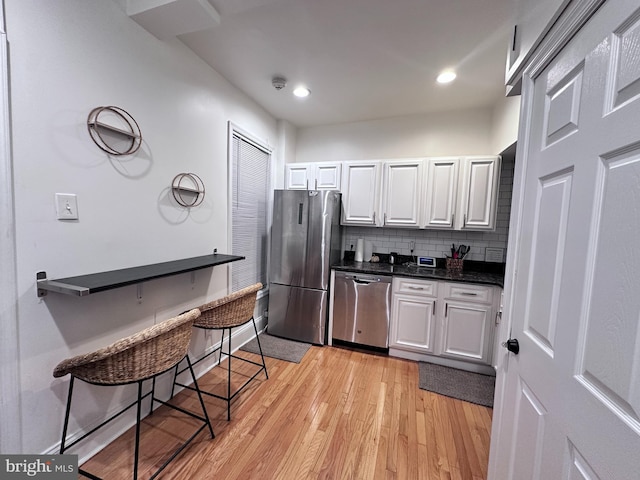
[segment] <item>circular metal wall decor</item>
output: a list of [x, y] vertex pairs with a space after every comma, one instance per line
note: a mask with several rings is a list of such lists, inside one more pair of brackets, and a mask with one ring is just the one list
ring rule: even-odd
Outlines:
[[181, 173], [174, 177], [171, 188], [173, 196], [177, 203], [185, 207], [194, 207], [199, 205], [203, 202], [205, 195], [205, 187], [203, 182], [200, 177], [192, 173]]
[[93, 109], [89, 114], [87, 121], [88, 129], [91, 137], [98, 147], [109, 154], [115, 156], [130, 155], [136, 152], [140, 148], [142, 141], [142, 136], [139, 126], [133, 117], [122, 108], [114, 106], [101, 106]]

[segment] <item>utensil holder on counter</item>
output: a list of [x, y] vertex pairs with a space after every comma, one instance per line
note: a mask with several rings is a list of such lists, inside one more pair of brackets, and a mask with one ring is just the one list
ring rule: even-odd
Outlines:
[[446, 269], [451, 272], [451, 273], [456, 274], [462, 273], [463, 269], [463, 264], [464, 260], [462, 259], [456, 259], [447, 257], [446, 260]]

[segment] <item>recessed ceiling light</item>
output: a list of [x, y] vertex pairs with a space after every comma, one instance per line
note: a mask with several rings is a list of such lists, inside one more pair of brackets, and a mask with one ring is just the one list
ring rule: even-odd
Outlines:
[[298, 97], [303, 98], [309, 96], [310, 92], [310, 90], [306, 87], [302, 86], [298, 86], [293, 92], [294, 95]]
[[456, 73], [454, 71], [450, 70], [445, 70], [438, 75], [437, 80], [438, 83], [444, 84], [452, 82], [456, 77]]

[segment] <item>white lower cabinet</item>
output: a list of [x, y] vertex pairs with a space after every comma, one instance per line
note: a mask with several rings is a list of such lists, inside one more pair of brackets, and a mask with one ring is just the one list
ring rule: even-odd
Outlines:
[[394, 277], [393, 283], [392, 312], [390, 330], [390, 355], [417, 360], [427, 361], [485, 373], [491, 372], [495, 314], [500, 296], [500, 288], [488, 285], [448, 282]]
[[490, 363], [489, 351], [491, 346], [490, 339], [492, 317], [491, 306], [459, 302], [445, 302], [445, 312], [443, 326], [442, 350], [441, 355], [463, 360], [486, 363]]
[[393, 285], [392, 310], [392, 318], [397, 320], [391, 322], [390, 341], [390, 346], [423, 353], [434, 353], [435, 333], [437, 282], [399, 278], [394, 278]]

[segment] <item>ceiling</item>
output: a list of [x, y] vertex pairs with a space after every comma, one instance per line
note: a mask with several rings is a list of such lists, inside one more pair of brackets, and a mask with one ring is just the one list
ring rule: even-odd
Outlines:
[[[506, 53], [511, 26], [512, 0], [195, 0], [201, 3], [208, 1], [217, 17], [215, 26], [176, 36], [219, 73], [277, 118], [286, 120], [299, 127], [304, 127], [491, 106], [505, 93], [504, 80]], [[459, 75], [454, 83], [445, 86], [436, 84], [435, 77], [444, 68], [454, 68]], [[312, 93], [305, 99], [294, 97], [292, 91], [297, 84], [306, 84]], [[274, 75], [284, 76], [288, 82], [285, 88], [276, 91], [271, 81]]]

